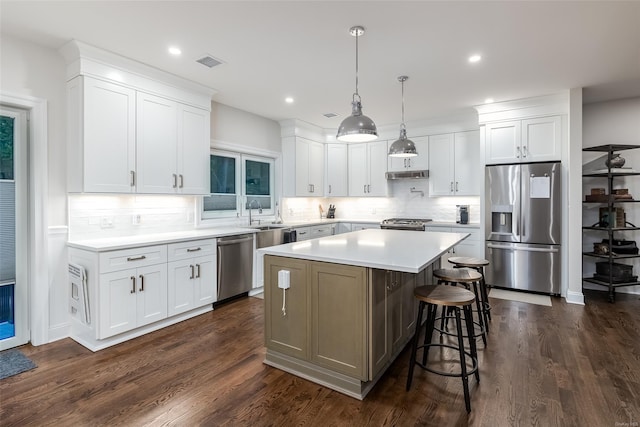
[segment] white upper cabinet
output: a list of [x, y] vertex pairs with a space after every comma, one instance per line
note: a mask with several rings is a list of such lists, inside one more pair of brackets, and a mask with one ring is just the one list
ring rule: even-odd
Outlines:
[[326, 184], [325, 195], [328, 197], [348, 196], [348, 162], [347, 145], [342, 143], [338, 144], [331, 143], [326, 145]]
[[323, 196], [324, 187], [324, 144], [299, 137], [292, 136], [283, 138], [282, 142], [283, 150], [283, 192], [285, 197], [302, 196], [315, 196], [319, 197]]
[[479, 131], [469, 131], [430, 136], [429, 141], [429, 196], [447, 196], [452, 195], [461, 196], [480, 195], [480, 184], [482, 180], [480, 153]]
[[532, 119], [487, 123], [485, 127], [485, 157], [486, 164], [497, 164], [518, 163], [561, 160], [562, 124], [561, 116], [550, 116]]
[[137, 99], [137, 189], [138, 193], [184, 194], [209, 194], [209, 145], [202, 142], [208, 139], [209, 112], [159, 97], [138, 92]]
[[210, 106], [212, 91], [197, 84], [78, 42], [72, 41], [60, 49], [68, 64], [67, 72], [68, 144], [68, 192], [186, 194], [209, 194]]
[[[425, 136], [423, 137], [415, 137], [409, 138], [415, 143], [418, 156], [406, 158], [388, 157], [388, 172], [396, 172], [418, 170], [427, 170], [429, 167], [429, 138]], [[395, 140], [393, 141], [388, 141], [388, 146], [389, 148]]]
[[385, 176], [387, 169], [387, 141], [376, 141], [368, 143], [350, 144], [348, 147], [348, 158], [349, 196], [387, 196], [387, 182]]
[[68, 96], [69, 106], [68, 187], [70, 192], [98, 192], [129, 193], [135, 191], [136, 154], [135, 149], [136, 94], [134, 90], [118, 85], [87, 77], [77, 77], [68, 84]]

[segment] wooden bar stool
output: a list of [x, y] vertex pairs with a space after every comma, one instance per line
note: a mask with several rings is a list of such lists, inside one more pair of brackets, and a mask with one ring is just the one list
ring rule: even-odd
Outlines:
[[485, 323], [488, 333], [489, 331], [489, 322], [491, 319], [491, 307], [488, 298], [488, 293], [484, 275], [484, 267], [489, 265], [489, 260], [470, 257], [452, 257], [448, 259], [449, 263], [453, 264], [454, 268], [470, 268], [479, 272], [482, 276], [480, 283], [480, 295], [482, 299], [481, 305], [483, 309], [483, 314], [485, 318]]
[[[485, 346], [487, 345], [485, 319], [480, 301], [481, 301], [480, 291], [477, 287], [481, 280], [482, 275], [475, 270], [464, 268], [458, 268], [456, 269], [438, 269], [433, 271], [433, 276], [437, 278], [439, 284], [455, 285], [460, 284], [469, 290], [473, 290], [478, 317], [478, 322], [473, 322], [478, 324], [480, 331], [476, 334], [474, 330], [473, 338], [480, 336]], [[440, 334], [454, 335], [444, 330], [449, 316], [450, 309], [443, 306], [441, 321]]]
[[[467, 412], [471, 411], [468, 383], [468, 377], [473, 373], [478, 383], [480, 381], [475, 340], [473, 336], [472, 307], [475, 297], [473, 293], [460, 287], [431, 285], [417, 287], [414, 291], [415, 298], [419, 300], [419, 306], [417, 318], [416, 331], [414, 336], [406, 388], [408, 392], [411, 386], [415, 365], [417, 365], [423, 369], [439, 375], [462, 378], [465, 402]], [[435, 326], [436, 314], [438, 306], [452, 309], [455, 317], [457, 333], [457, 346], [440, 343], [432, 343], [432, 337]], [[430, 347], [449, 348], [458, 351], [460, 367], [460, 372], [447, 372], [430, 368], [427, 364], [428, 352]], [[427, 306], [427, 315], [424, 341], [423, 345], [418, 345], [424, 307]], [[417, 361], [417, 351], [419, 347], [423, 349], [422, 361]], [[464, 338], [468, 337], [470, 352], [465, 351]], [[462, 324], [463, 320], [466, 325], [466, 337], [463, 333]], [[464, 320], [460, 315], [461, 308], [464, 314]], [[468, 357], [471, 367], [467, 367]]]

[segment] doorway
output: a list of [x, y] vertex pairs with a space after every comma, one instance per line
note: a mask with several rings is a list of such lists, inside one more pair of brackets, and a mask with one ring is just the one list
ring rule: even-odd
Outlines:
[[0, 350], [22, 345], [29, 341], [28, 306], [28, 260], [27, 256], [28, 234], [28, 160], [28, 111], [0, 106]]

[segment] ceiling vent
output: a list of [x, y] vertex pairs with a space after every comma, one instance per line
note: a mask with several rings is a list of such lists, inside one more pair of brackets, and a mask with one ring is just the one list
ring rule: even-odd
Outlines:
[[197, 62], [208, 67], [208, 68], [212, 68], [219, 65], [223, 63], [222, 61], [215, 58], [210, 55], [206, 54], [206, 55], [195, 61]]
[[322, 114], [327, 118], [331, 118], [336, 117], [339, 115], [335, 113], [324, 113], [326, 114]]

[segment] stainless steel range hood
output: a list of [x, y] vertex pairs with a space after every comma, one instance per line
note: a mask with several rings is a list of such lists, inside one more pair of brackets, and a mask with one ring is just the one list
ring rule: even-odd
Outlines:
[[423, 179], [429, 177], [429, 170], [417, 170], [415, 171], [405, 171], [389, 172], [385, 173], [385, 177], [389, 180], [404, 179]]

